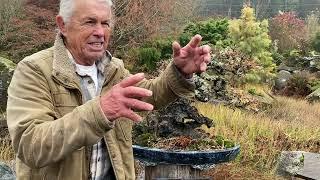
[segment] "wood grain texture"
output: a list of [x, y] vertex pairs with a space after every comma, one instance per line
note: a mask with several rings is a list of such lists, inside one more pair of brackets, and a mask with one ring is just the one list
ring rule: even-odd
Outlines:
[[186, 165], [158, 165], [156, 166], [146, 166], [145, 169], [145, 180], [168, 180], [166, 179], [175, 180], [192, 180], [208, 180], [211, 178], [208, 178], [200, 177], [200, 174], [201, 170], [195, 169], [190, 166]]

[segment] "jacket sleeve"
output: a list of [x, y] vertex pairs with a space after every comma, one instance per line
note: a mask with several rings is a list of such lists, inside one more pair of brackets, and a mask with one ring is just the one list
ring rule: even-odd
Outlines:
[[155, 109], [158, 109], [164, 106], [173, 101], [179, 97], [189, 98], [194, 96], [195, 83], [189, 81], [183, 77], [182, 76], [177, 69], [173, 63], [172, 61], [166, 68], [164, 72], [162, 72], [160, 76], [154, 79], [150, 80], [145, 80], [138, 85], [139, 86], [150, 90], [153, 92], [153, 96], [150, 98], [145, 99], [145, 101], [150, 103], [154, 105]]
[[105, 117], [102, 112], [98, 98], [87, 102], [83, 105], [77, 107], [71, 112], [60, 118], [57, 118], [54, 108], [53, 101], [48, 84], [45, 77], [34, 64], [28, 61], [22, 61], [17, 66], [8, 90], [7, 122], [13, 145], [16, 155], [20, 159], [31, 168], [40, 168], [52, 163], [58, 162], [74, 151], [84, 146], [96, 143], [103, 135], [107, 131], [113, 127], [113, 123], [106, 121]]

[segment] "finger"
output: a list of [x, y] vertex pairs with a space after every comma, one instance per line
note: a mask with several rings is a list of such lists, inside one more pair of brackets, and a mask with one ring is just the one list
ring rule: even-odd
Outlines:
[[188, 44], [190, 47], [195, 48], [199, 46], [202, 38], [201, 36], [197, 34], [197, 35], [194, 36]]
[[207, 67], [207, 64], [204, 62], [200, 64], [200, 71], [202, 72], [206, 71]]
[[123, 117], [125, 117], [132, 120], [132, 121], [137, 122], [141, 122], [142, 121], [142, 117], [132, 111], [132, 110], [129, 109], [123, 113]]
[[207, 54], [203, 55], [203, 60], [206, 64], [210, 63], [211, 59], [211, 55], [210, 54]]
[[181, 47], [179, 43], [175, 41], [175, 43], [174, 41], [172, 45], [173, 53], [173, 57], [176, 57], [180, 55], [180, 51]]
[[152, 111], [154, 107], [153, 105], [139, 100], [132, 98], [128, 98], [125, 103], [126, 106], [131, 109], [137, 110], [148, 111]]
[[128, 86], [130, 87], [126, 87], [123, 91], [125, 97], [148, 97], [152, 96], [152, 91], [148, 90], [147, 89], [133, 86]]
[[139, 74], [132, 75], [126, 78], [119, 83], [120, 86], [124, 88], [124, 87], [133, 86], [144, 79], [145, 75], [144, 77], [144, 73], [137, 73]]
[[209, 54], [211, 51], [211, 47], [207, 45], [202, 46], [200, 47], [201, 51], [200, 49], [200, 55]]

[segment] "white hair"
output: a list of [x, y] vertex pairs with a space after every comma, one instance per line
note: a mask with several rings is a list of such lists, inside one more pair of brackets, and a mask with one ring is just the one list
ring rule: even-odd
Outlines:
[[[60, 5], [59, 14], [63, 19], [65, 23], [69, 22], [71, 17], [73, 14], [75, 2], [77, 0], [60, 0]], [[105, 3], [107, 6], [112, 7], [113, 3], [112, 4], [112, 0], [97, 0], [98, 2]]]

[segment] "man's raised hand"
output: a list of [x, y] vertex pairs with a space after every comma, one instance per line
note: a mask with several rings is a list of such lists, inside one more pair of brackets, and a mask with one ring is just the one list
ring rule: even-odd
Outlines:
[[180, 44], [178, 42], [174, 42], [172, 45], [173, 51], [173, 57], [174, 63], [181, 73], [187, 76], [192, 76], [193, 73], [206, 71], [207, 67], [207, 64], [210, 62], [211, 58], [211, 54], [210, 56], [211, 49], [209, 45], [200, 46], [200, 44], [202, 37], [199, 35], [195, 35], [185, 47], [181, 48]]
[[134, 86], [145, 78], [143, 73], [139, 73], [134, 75], [130, 76], [123, 80], [119, 83], [112, 87], [106, 94], [101, 97], [100, 102], [101, 107], [106, 116], [108, 120], [113, 121], [121, 117], [125, 117], [137, 122], [141, 121], [142, 117], [135, 113], [133, 110], [149, 111], [153, 110], [153, 105], [139, 100], [140, 99], [146, 97], [152, 96], [152, 91], [142, 88]]

